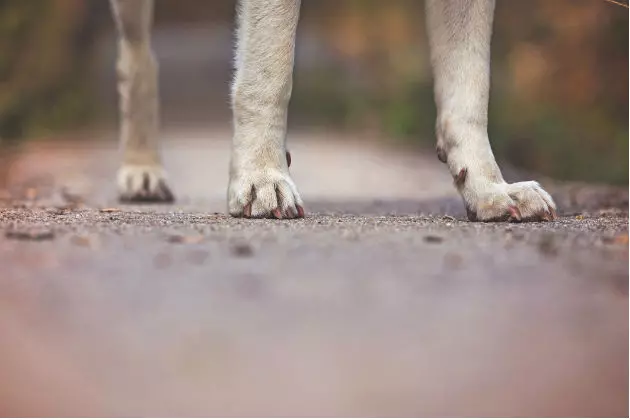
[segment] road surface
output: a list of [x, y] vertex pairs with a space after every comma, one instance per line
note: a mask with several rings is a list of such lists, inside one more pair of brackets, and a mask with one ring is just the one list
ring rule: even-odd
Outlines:
[[116, 167], [116, 145], [110, 132], [84, 142], [28, 143], [14, 156], [5, 156], [0, 217], [0, 415], [18, 416], [628, 416], [628, 229], [627, 192], [609, 188], [544, 182], [560, 204], [560, 220], [546, 224], [469, 223], [446, 170], [432, 154], [386, 150], [376, 145], [327, 133], [290, 133], [294, 177], [307, 204], [308, 218], [294, 221], [232, 219], [224, 216], [229, 134], [228, 130], [166, 131], [166, 163], [179, 202], [168, 206], [123, 206], [116, 202], [112, 175]]

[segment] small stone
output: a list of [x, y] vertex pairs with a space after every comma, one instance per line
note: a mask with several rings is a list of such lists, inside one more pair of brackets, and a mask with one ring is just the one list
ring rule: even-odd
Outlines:
[[549, 256], [556, 256], [558, 253], [558, 246], [552, 234], [547, 234], [543, 235], [538, 245], [539, 251], [543, 254]]
[[71, 208], [63, 206], [59, 206], [47, 210], [47, 213], [53, 215], [57, 216], [66, 214], [72, 210]]
[[250, 244], [244, 243], [240, 243], [234, 245], [231, 250], [232, 254], [237, 257], [249, 257], [253, 255], [254, 253], [253, 249]]
[[167, 241], [171, 243], [182, 244], [195, 244], [199, 243], [203, 241], [204, 237], [200, 235], [194, 235], [190, 236], [175, 234], [175, 235], [168, 236]]
[[427, 235], [423, 238], [426, 243], [430, 243], [435, 244], [441, 243], [445, 240], [441, 237], [436, 235]]
[[521, 231], [512, 230], [508, 230], [508, 237], [515, 240], [523, 240], [525, 237], [525, 233]]
[[50, 240], [54, 239], [55, 235], [53, 231], [48, 229], [32, 229], [28, 230], [14, 230], [5, 232], [5, 237], [9, 239], [24, 240], [39, 241]]
[[71, 243], [77, 246], [86, 247], [88, 248], [92, 246], [92, 242], [90, 238], [87, 236], [82, 236], [76, 235], [71, 238]]

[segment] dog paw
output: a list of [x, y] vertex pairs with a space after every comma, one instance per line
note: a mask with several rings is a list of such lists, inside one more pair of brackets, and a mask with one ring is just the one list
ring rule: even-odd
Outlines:
[[519, 182], [510, 184], [506, 183], [477, 182], [467, 179], [466, 170], [462, 170], [456, 178], [455, 182], [464, 200], [469, 220], [489, 222], [494, 221], [510, 221], [514, 222], [529, 221], [551, 221], [557, 218], [556, 211], [556, 206], [551, 196], [536, 181]]
[[228, 191], [228, 205], [230, 215], [236, 217], [259, 218], [293, 218], [304, 217], [303, 202], [292, 179], [289, 174], [277, 169], [265, 169], [258, 171], [241, 173], [230, 180]]
[[119, 199], [121, 202], [146, 203], [169, 203], [174, 201], [174, 197], [167, 183], [165, 172], [161, 166], [157, 165], [123, 165], [118, 172], [118, 181]]

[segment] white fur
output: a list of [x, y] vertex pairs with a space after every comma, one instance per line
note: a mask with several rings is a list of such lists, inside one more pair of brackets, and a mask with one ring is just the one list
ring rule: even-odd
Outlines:
[[287, 113], [292, 87], [292, 74], [294, 59], [295, 35], [298, 21], [300, 4], [299, 0], [250, 0], [241, 2], [238, 14], [237, 45], [235, 63], [236, 71], [232, 89], [232, 104], [234, 129], [228, 193], [228, 207], [230, 215], [237, 216], [266, 217], [271, 215], [274, 210], [280, 211], [282, 217], [294, 217], [298, 215], [298, 207], [303, 205], [296, 187], [290, 176], [286, 156]]
[[[529, 219], [550, 219], [555, 217], [555, 205], [551, 197], [536, 182], [506, 183], [492, 153], [487, 132], [490, 71], [490, 46], [495, 0], [426, 0], [427, 19], [435, 86], [435, 98], [438, 111], [436, 130], [439, 155], [447, 164], [468, 211], [470, 219], [491, 220], [507, 217]], [[291, 94], [295, 39], [300, 7], [300, 0], [241, 0], [238, 13], [237, 47], [235, 57], [236, 72], [232, 87], [233, 139], [228, 196], [229, 214], [239, 217], [295, 217], [300, 215], [302, 201], [289, 173], [286, 157], [287, 110]], [[138, 185], [154, 183], [128, 181], [128, 177], [143, 177], [147, 167], [156, 169], [148, 171], [163, 181], [157, 142], [157, 127], [158, 115], [156, 68], [149, 42], [152, 7], [152, 0], [111, 0], [120, 35], [119, 88], [121, 99], [121, 141], [124, 153], [121, 190], [121, 196], [138, 194]]]
[[495, 4], [494, 0], [426, 0], [427, 22], [434, 78], [435, 97], [438, 113], [436, 128], [438, 152], [445, 159], [450, 172], [456, 179], [464, 169], [465, 179], [456, 183], [471, 218], [482, 220], [499, 219], [508, 214], [510, 205], [516, 207], [522, 218], [554, 218], [555, 206], [551, 197], [535, 182], [508, 184], [504, 181], [491, 149], [487, 131], [490, 78], [490, 47], [493, 17]]
[[118, 58], [117, 67], [120, 110], [120, 143], [122, 151], [122, 164], [118, 174], [118, 186], [120, 198], [124, 200], [153, 201], [172, 201], [173, 197], [166, 183], [166, 175], [162, 165], [158, 142], [159, 126], [158, 67], [150, 44], [154, 0], [111, 0], [112, 10], [118, 33]]

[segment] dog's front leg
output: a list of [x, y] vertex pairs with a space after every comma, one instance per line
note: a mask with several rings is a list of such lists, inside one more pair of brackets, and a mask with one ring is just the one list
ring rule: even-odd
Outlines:
[[436, 126], [438, 158], [447, 164], [465, 204], [470, 219], [485, 221], [506, 219], [517, 220], [552, 220], [555, 216], [555, 205], [550, 195], [535, 181], [506, 184], [492, 152], [487, 133], [489, 89], [490, 81], [490, 47], [495, 1], [491, 0], [426, 0], [427, 20], [435, 87], [435, 97], [438, 114]]
[[285, 143], [287, 128], [287, 113], [292, 87], [292, 77], [296, 28], [298, 21], [300, 4], [299, 0], [241, 0], [238, 13], [238, 41], [235, 61], [236, 72], [232, 90], [232, 104], [234, 128], [228, 192], [228, 205], [230, 215], [238, 217], [266, 217], [291, 218], [304, 216], [303, 204], [296, 187], [289, 174]]
[[111, 0], [112, 10], [117, 29], [118, 41], [118, 59], [117, 66], [120, 115], [120, 141], [122, 152], [122, 164], [118, 172], [118, 185], [120, 200], [125, 201], [157, 201], [168, 202], [173, 201], [173, 196], [166, 182], [166, 175], [161, 162], [158, 140], [159, 109], [157, 66], [150, 43], [153, 14], [153, 0]]

